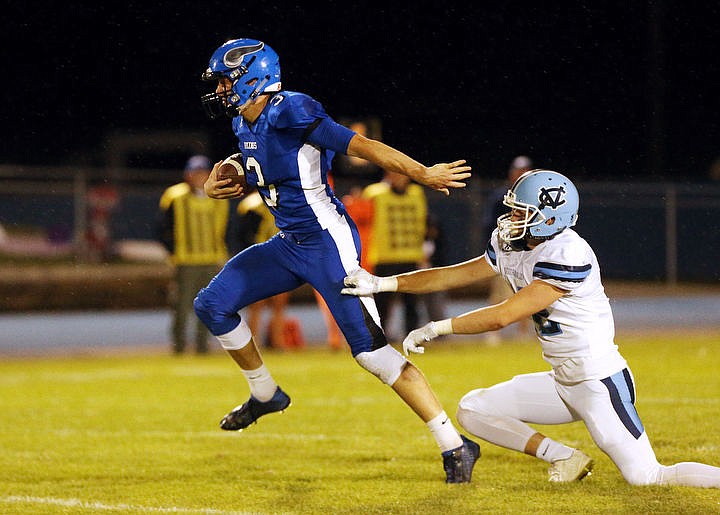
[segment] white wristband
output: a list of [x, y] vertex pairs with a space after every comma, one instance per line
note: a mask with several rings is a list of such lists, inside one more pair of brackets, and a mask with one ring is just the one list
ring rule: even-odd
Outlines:
[[395, 276], [388, 277], [379, 277], [378, 288], [380, 292], [393, 292], [397, 291], [398, 285], [398, 280]]
[[443, 320], [437, 321], [432, 322], [435, 330], [439, 336], [453, 334], [452, 319], [448, 318]]

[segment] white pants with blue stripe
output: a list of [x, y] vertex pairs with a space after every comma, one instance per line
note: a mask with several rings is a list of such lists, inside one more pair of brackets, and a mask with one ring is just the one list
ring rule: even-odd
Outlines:
[[552, 371], [519, 375], [510, 380], [485, 389], [476, 389], [465, 395], [459, 403], [458, 422], [470, 433], [494, 444], [522, 452], [528, 441], [537, 431], [526, 423], [553, 425], [583, 420], [594, 441], [612, 460], [629, 483], [637, 485], [664, 484], [709, 487], [720, 487], [720, 468], [687, 462], [665, 467], [659, 464], [634, 406], [635, 394], [632, 376], [628, 368], [603, 379], [586, 380], [572, 385], [559, 384]]

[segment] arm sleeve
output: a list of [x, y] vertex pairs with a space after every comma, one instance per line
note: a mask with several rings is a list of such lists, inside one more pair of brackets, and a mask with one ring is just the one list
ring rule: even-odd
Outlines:
[[544, 281], [564, 290], [574, 290], [591, 274], [592, 264], [572, 265], [567, 265], [558, 263], [546, 262], [537, 262], [533, 269], [533, 277]]
[[533, 277], [544, 281], [564, 290], [570, 291], [579, 287], [592, 272], [592, 262], [584, 246], [572, 245], [556, 249], [550, 248], [548, 252], [541, 252], [533, 268]]
[[337, 123], [329, 118], [322, 118], [310, 132], [305, 140], [323, 148], [329, 149], [337, 153], [345, 154], [347, 150], [350, 141], [355, 134], [355, 132]]

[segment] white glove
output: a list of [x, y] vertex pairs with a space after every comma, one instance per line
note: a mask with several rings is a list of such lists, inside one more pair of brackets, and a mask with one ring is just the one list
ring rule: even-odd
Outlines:
[[378, 277], [371, 274], [362, 268], [358, 268], [345, 277], [344, 284], [348, 287], [341, 290], [342, 294], [359, 296], [368, 295], [380, 292], [397, 291], [397, 279], [394, 277]]
[[439, 336], [443, 335], [452, 334], [452, 326], [451, 319], [447, 319], [436, 322], [432, 321], [420, 328], [411, 331], [403, 341], [403, 350], [406, 355], [410, 352], [421, 354], [425, 352], [424, 344]]

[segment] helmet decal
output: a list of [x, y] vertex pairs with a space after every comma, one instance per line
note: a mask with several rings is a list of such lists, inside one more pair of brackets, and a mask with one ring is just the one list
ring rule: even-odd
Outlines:
[[256, 44], [235, 48], [231, 48], [223, 57], [223, 63], [229, 68], [238, 68], [242, 63], [244, 56], [261, 50], [264, 46], [263, 41]]
[[539, 210], [546, 206], [552, 209], [556, 209], [565, 203], [564, 196], [566, 192], [562, 186], [548, 188], [544, 187], [540, 187], [538, 196], [539, 204]]

